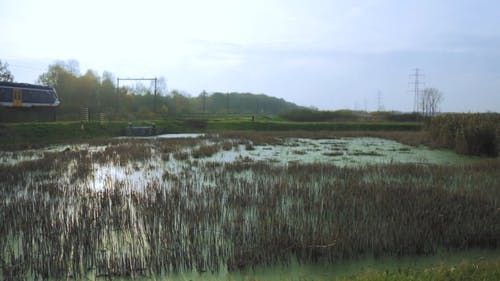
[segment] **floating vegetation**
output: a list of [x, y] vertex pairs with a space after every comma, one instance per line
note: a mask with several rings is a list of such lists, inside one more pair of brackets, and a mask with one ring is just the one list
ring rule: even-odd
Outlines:
[[[500, 161], [494, 160], [467, 165], [439, 166], [405, 164], [358, 166], [352, 168], [323, 163], [304, 163], [292, 157], [285, 165], [275, 159], [260, 161], [258, 157], [267, 157], [276, 151], [260, 149], [269, 145], [252, 145], [254, 151], [236, 150], [253, 142], [235, 141], [232, 150], [221, 149], [224, 139], [205, 139], [120, 141], [101, 148], [88, 147], [42, 153], [43, 157], [0, 166], [0, 240], [0, 279], [9, 280], [31, 276], [35, 279], [84, 277], [91, 271], [98, 277], [111, 278], [118, 276], [155, 276], [190, 271], [207, 272], [232, 271], [272, 265], [286, 265], [295, 260], [301, 263], [330, 262], [370, 255], [377, 257], [399, 255], [430, 255], [441, 249], [497, 248], [500, 244]], [[222, 157], [223, 153], [234, 156], [230, 161]], [[301, 140], [301, 146], [307, 145], [311, 140]], [[286, 150], [286, 142], [282, 142], [281, 149]], [[291, 157], [306, 156], [292, 153]]]
[[333, 157], [339, 156], [343, 156], [345, 154], [342, 152], [324, 152], [323, 155]]

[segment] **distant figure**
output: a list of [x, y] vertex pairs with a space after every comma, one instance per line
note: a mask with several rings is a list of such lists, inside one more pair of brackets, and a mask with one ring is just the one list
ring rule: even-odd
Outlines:
[[255, 119], [255, 116], [253, 114], [251, 119], [253, 123]]

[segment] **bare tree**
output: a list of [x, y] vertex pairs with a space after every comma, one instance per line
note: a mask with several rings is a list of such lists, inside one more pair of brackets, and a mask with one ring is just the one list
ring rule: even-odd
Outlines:
[[14, 77], [8, 68], [8, 63], [2, 63], [1, 59], [0, 62], [0, 82], [12, 82], [14, 81]]
[[420, 96], [420, 108], [423, 115], [426, 116], [432, 117], [433, 116], [438, 112], [440, 104], [443, 99], [442, 93], [437, 89], [435, 88], [428, 88], [424, 89]]

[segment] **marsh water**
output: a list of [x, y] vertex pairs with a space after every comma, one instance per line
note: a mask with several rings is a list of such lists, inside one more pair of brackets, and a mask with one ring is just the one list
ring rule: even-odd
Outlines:
[[[451, 252], [442, 252], [431, 256], [411, 257], [391, 257], [375, 258], [368, 256], [355, 259], [340, 260], [334, 263], [326, 263], [302, 264], [295, 261], [288, 265], [260, 266], [253, 269], [247, 269], [229, 272], [225, 269], [218, 272], [198, 272], [195, 270], [188, 272], [151, 277], [136, 277], [132, 280], [185, 281], [255, 281], [259, 280], [264, 281], [330, 281], [340, 277], [346, 277], [369, 271], [388, 271], [392, 272], [414, 270], [419, 270], [431, 267], [435, 267], [443, 265], [447, 266], [459, 264], [463, 262], [478, 262], [487, 259], [496, 259], [500, 258], [500, 252], [491, 250], [467, 250], [469, 251]], [[91, 271], [81, 280], [104, 280], [107, 278], [101, 277], [96, 277], [95, 272]], [[113, 280], [128, 281], [132, 279], [129, 277], [114, 277]]]
[[[445, 167], [459, 167], [478, 162], [477, 158], [458, 155], [450, 151], [408, 146], [391, 140], [376, 138], [292, 138], [256, 143], [251, 140], [190, 135], [122, 139], [103, 144], [59, 145], [42, 149], [0, 153], [0, 168], [12, 175], [2, 175], [2, 211], [7, 220], [0, 229], [4, 274], [11, 274], [21, 264], [28, 264], [18, 270], [27, 276], [50, 276], [98, 279], [114, 275], [114, 279], [130, 276], [159, 276], [158, 280], [329, 280], [369, 269], [392, 270], [495, 257], [500, 257], [498, 250], [483, 251], [473, 250], [496, 242], [495, 230], [483, 226], [497, 224], [497, 216], [485, 214], [480, 208], [498, 210], [498, 201], [484, 196], [479, 200], [469, 196], [456, 197], [450, 190], [465, 188], [474, 191], [483, 179], [487, 187], [496, 184], [494, 178], [475, 176]], [[453, 218], [465, 215], [473, 222], [467, 227]], [[477, 231], [486, 232], [486, 241]], [[463, 245], [463, 237], [469, 237], [470, 241]]]
[[[378, 138], [342, 138], [324, 139], [290, 138], [283, 140], [279, 145], [270, 145], [266, 144], [256, 145], [240, 144], [235, 141], [230, 149], [219, 149], [211, 155], [203, 157], [192, 156], [192, 151], [201, 145], [218, 145], [216, 141], [204, 139], [202, 134], [169, 134], [152, 137], [138, 138], [121, 138], [121, 140], [142, 140], [149, 141], [157, 139], [195, 139], [194, 145], [179, 149], [186, 155], [180, 159], [176, 159], [173, 151], [168, 154], [162, 153], [151, 147], [152, 151], [151, 156], [137, 161], [133, 159], [124, 164], [115, 162], [95, 163], [91, 160], [91, 171], [84, 183], [97, 190], [101, 190], [113, 183], [119, 181], [138, 190], [145, 188], [149, 183], [162, 181], [162, 177], [167, 175], [174, 176], [189, 170], [193, 177], [203, 179], [204, 164], [214, 163], [223, 164], [241, 162], [264, 162], [280, 166], [286, 166], [292, 164], [312, 164], [317, 163], [330, 164], [341, 167], [358, 167], [379, 164], [412, 163], [418, 165], [456, 165], [472, 163], [479, 158], [459, 155], [449, 150], [442, 150], [430, 149], [424, 146], [416, 147], [406, 145], [390, 140]], [[93, 145], [84, 144], [71, 146], [61, 145], [54, 146], [43, 149], [12, 152], [0, 152], [0, 165], [13, 165], [26, 161], [42, 159], [45, 153], [71, 151], [88, 151], [91, 155], [103, 153], [106, 149], [107, 145]], [[72, 172], [74, 167], [77, 163], [68, 167], [68, 175]]]
[[[208, 145], [216, 145], [214, 141], [204, 140], [202, 134], [170, 134], [153, 137], [139, 138], [120, 138], [125, 141], [129, 139], [135, 140], [174, 139], [194, 138], [200, 140], [193, 146], [184, 148], [187, 157], [183, 159], [176, 159], [171, 151], [167, 159], [158, 151], [153, 151], [151, 158], [132, 161], [126, 165], [116, 165], [112, 163], [97, 164], [92, 166], [93, 172], [91, 176], [92, 183], [97, 189], [101, 189], [107, 181], [112, 180], [136, 181], [137, 187], [142, 188], [141, 182], [145, 182], [149, 179], [159, 179], [166, 171], [172, 174], [177, 174], [187, 166], [191, 166], [193, 162], [200, 163], [233, 163], [238, 161], [257, 162], [261, 161], [278, 165], [321, 163], [332, 164], [341, 167], [357, 167], [378, 164], [411, 163], [418, 165], [428, 165], [435, 164], [453, 165], [468, 164], [478, 160], [477, 157], [459, 155], [450, 150], [430, 149], [424, 146], [416, 147], [406, 145], [390, 140], [378, 138], [344, 138], [324, 139], [290, 138], [277, 145], [264, 144], [247, 146], [243, 144], [236, 144], [228, 150], [221, 149], [207, 157], [193, 157], [191, 154], [194, 149], [201, 144]], [[0, 165], [14, 165], [24, 161], [28, 161], [40, 159], [48, 152], [60, 152], [68, 150], [78, 151], [84, 150], [97, 154], [102, 152], [106, 149], [106, 145], [59, 145], [43, 149], [12, 152], [0, 151]]]
[[267, 161], [278, 164], [284, 165], [292, 163], [329, 163], [343, 167], [349, 167], [373, 164], [405, 163], [426, 164], [459, 164], [470, 163], [475, 158], [458, 155], [453, 152], [445, 150], [432, 150], [426, 147], [414, 147], [402, 144], [395, 141], [377, 138], [354, 138], [320, 139], [291, 138], [286, 140], [282, 145], [265, 145], [255, 146], [253, 150], [240, 149], [235, 151], [221, 152], [206, 160], [208, 161], [225, 162], [231, 162], [236, 161], [242, 158], [246, 158], [255, 161]]

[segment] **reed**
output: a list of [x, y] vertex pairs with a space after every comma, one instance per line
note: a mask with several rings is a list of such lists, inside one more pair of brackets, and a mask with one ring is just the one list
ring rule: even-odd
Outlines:
[[480, 260], [474, 260], [470, 261], [465, 261], [459, 264], [451, 265], [442, 264], [437, 266], [433, 266], [423, 269], [416, 270], [414, 269], [400, 269], [396, 271], [387, 271], [383, 272], [377, 271], [367, 271], [353, 276], [338, 278], [342, 281], [383, 281], [387, 280], [410, 281], [418, 281], [435, 280], [440, 281], [463, 280], [497, 280], [500, 276], [500, 261], [496, 260], [492, 261]]
[[[169, 140], [138, 142], [119, 142], [100, 149], [87, 149], [45, 153], [42, 159], [23, 162], [12, 166], [0, 165], [0, 235], [1, 275], [5, 280], [20, 279], [30, 275], [40, 279], [55, 278], [79, 278], [91, 272], [103, 278], [153, 276], [190, 270], [205, 271], [236, 270], [263, 265], [288, 264], [294, 258], [300, 262], [335, 261], [371, 254], [377, 257], [391, 255], [430, 255], [441, 249], [498, 248], [500, 244], [500, 160], [492, 159], [465, 166], [443, 166], [400, 164], [347, 168], [326, 164], [292, 164], [280, 166], [260, 161], [240, 161], [224, 164], [190, 160], [186, 148], [194, 144], [200, 146], [211, 142], [221, 146], [220, 142], [209, 138], [194, 140]], [[178, 164], [176, 172], [165, 170], [158, 179], [152, 179], [140, 190], [136, 188], [137, 182], [126, 179], [109, 179], [99, 191], [92, 186], [92, 179], [97, 165], [114, 165], [124, 170], [135, 165], [148, 172], [151, 159], [161, 159], [164, 154], [173, 156], [163, 160]]]
[[494, 157], [498, 157], [500, 150], [500, 114], [489, 113], [483, 114], [447, 114], [436, 117], [430, 120], [427, 125], [427, 129], [430, 133], [434, 141], [437, 146], [446, 147], [454, 150], [459, 153], [473, 155], [480, 155]]
[[197, 148], [192, 151], [191, 154], [194, 158], [204, 158], [209, 157], [220, 151], [221, 147], [219, 144], [202, 144]]

